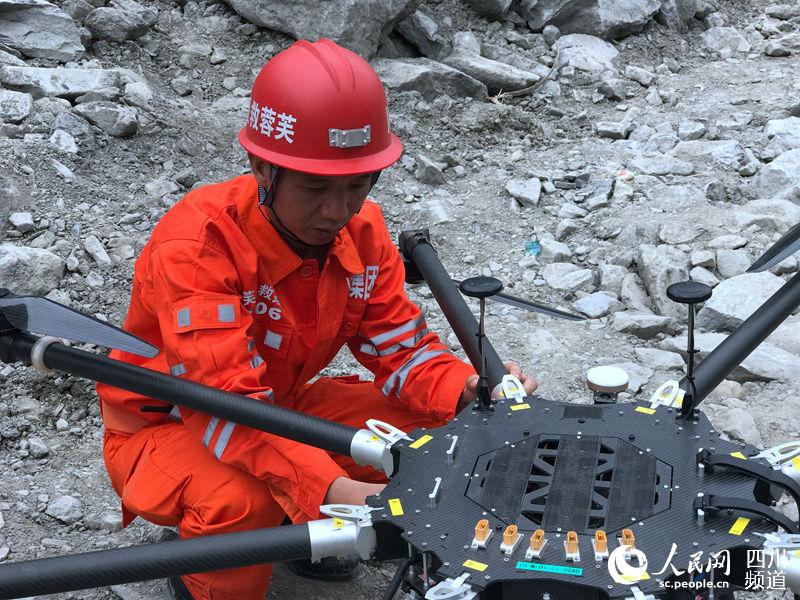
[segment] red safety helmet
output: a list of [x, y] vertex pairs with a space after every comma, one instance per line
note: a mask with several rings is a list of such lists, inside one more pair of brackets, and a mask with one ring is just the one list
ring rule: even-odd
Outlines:
[[244, 149], [277, 167], [319, 175], [352, 175], [380, 171], [398, 160], [402, 152], [402, 143], [390, 130], [386, 97], [381, 81], [368, 62], [355, 53], [340, 46], [327, 38], [315, 42], [299, 41], [267, 62], [258, 75], [252, 89], [248, 121], [239, 134], [239, 140]]

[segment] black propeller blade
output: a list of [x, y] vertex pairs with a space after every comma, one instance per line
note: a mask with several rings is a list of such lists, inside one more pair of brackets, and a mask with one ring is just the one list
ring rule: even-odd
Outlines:
[[44, 298], [13, 295], [5, 288], [0, 288], [0, 314], [14, 327], [22, 331], [63, 338], [121, 350], [149, 358], [155, 357], [159, 353], [159, 349], [121, 329], [93, 317], [86, 315]]
[[749, 267], [748, 272], [759, 272], [767, 270], [780, 262], [800, 249], [800, 222], [790, 229], [758, 259]]
[[[586, 320], [583, 316], [553, 308], [527, 300], [522, 299], [502, 293], [498, 293], [487, 297], [488, 299], [519, 308], [553, 317], [576, 321]], [[458, 280], [452, 279], [453, 283], [458, 286], [462, 283]]]

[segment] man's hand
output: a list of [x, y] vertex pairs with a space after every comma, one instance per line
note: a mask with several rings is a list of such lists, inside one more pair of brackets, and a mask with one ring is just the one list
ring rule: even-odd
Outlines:
[[339, 477], [333, 481], [329, 488], [324, 500], [324, 504], [333, 504], [364, 505], [366, 497], [380, 492], [385, 488], [385, 484], [374, 484], [361, 482], [345, 477]]
[[[513, 375], [522, 383], [526, 395], [532, 394], [538, 387], [538, 382], [533, 376], [529, 377], [525, 375], [520, 365], [512, 360], [504, 363], [509, 374]], [[462, 409], [477, 399], [477, 387], [479, 380], [479, 375], [470, 375], [467, 379], [456, 409], [456, 413], [460, 412]]]

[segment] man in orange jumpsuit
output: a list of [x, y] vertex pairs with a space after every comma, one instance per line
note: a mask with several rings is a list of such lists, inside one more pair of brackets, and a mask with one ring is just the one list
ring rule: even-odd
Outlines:
[[[476, 397], [477, 376], [472, 367], [451, 354], [404, 292], [404, 267], [376, 204], [365, 199], [381, 170], [396, 162], [403, 150], [397, 137], [390, 133], [386, 100], [380, 80], [366, 61], [328, 40], [300, 41], [268, 62], [257, 77], [252, 92], [248, 121], [238, 138], [250, 157], [253, 174], [193, 190], [160, 220], [137, 262], [125, 328], [163, 350], [153, 360], [114, 350], [111, 357], [360, 428], [368, 418], [380, 419], [404, 430], [440, 426]], [[105, 427], [104, 456], [113, 487], [121, 497], [125, 526], [138, 515], [160, 525], [178, 525], [180, 537], [189, 537], [280, 525], [286, 515], [296, 523], [318, 518], [321, 503], [361, 504], [386, 484], [382, 474], [340, 456], [201, 413], [100, 384], [98, 388]], [[170, 583], [182, 597], [241, 600], [264, 598], [271, 570], [265, 565], [173, 578]], [[374, 374], [374, 383], [350, 377], [314, 379], [346, 343], [354, 357]], [[509, 367], [530, 394], [538, 384], [511, 363]]]

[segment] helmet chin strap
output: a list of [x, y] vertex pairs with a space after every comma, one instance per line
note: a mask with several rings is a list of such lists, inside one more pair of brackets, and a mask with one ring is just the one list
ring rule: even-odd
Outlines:
[[[273, 216], [280, 228], [280, 233], [284, 234], [292, 241], [303, 246], [310, 248], [321, 248], [329, 244], [311, 244], [303, 240], [283, 224], [274, 205], [275, 193], [275, 188], [279, 171], [278, 167], [272, 165], [271, 168], [269, 189], [265, 189], [261, 186], [258, 187], [258, 202], [259, 208], [263, 206], [267, 208], [271, 216]], [[260, 210], [267, 220], [272, 220]]]
[[[311, 244], [303, 240], [283, 224], [278, 214], [274, 204], [275, 198], [275, 189], [280, 168], [274, 165], [270, 165], [270, 184], [268, 190], [258, 185], [258, 203], [259, 209], [263, 206], [268, 209], [281, 229], [281, 233], [285, 234], [290, 240], [309, 248], [320, 248], [328, 246], [330, 243], [318, 244]], [[381, 171], [373, 172], [370, 187], [370, 191], [380, 177]], [[263, 211], [259, 211], [267, 220], [271, 220]]]

